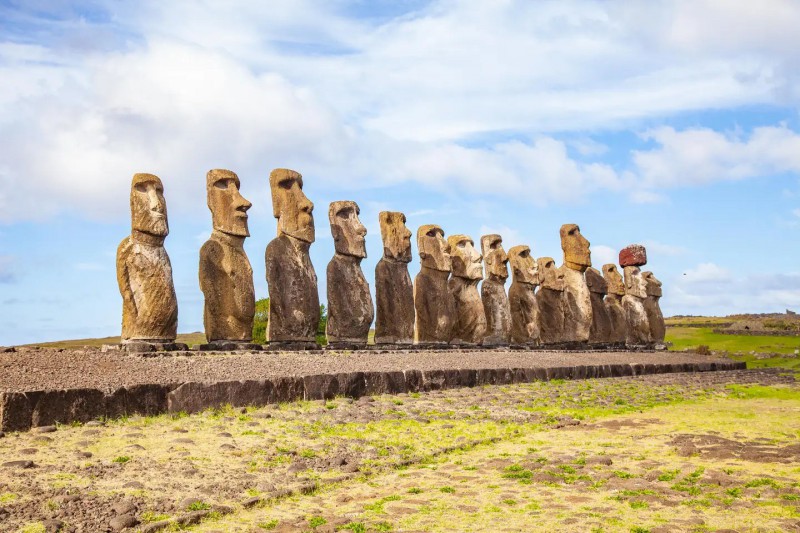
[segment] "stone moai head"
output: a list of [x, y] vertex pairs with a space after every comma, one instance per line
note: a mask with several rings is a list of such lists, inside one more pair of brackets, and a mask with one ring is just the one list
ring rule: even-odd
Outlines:
[[481, 280], [483, 276], [482, 254], [474, 247], [474, 241], [467, 235], [450, 235], [447, 240], [450, 250], [453, 276], [473, 280]]
[[604, 295], [608, 293], [608, 284], [599, 270], [589, 267], [585, 273], [585, 279], [590, 292]]
[[560, 291], [564, 289], [563, 277], [563, 272], [557, 267], [553, 258], [549, 257], [542, 257], [537, 260], [540, 286], [543, 288]]
[[302, 190], [303, 184], [302, 175], [295, 171], [287, 169], [275, 169], [270, 174], [270, 187], [272, 196], [273, 210], [274, 217], [278, 219], [278, 233], [287, 235], [308, 243], [313, 243], [315, 239], [315, 232], [313, 214], [313, 204], [305, 195]]
[[431, 224], [420, 226], [417, 233], [417, 244], [421, 261], [421, 266], [435, 270], [449, 272], [451, 269], [450, 247], [444, 237], [444, 232], [440, 226]]
[[411, 251], [411, 231], [405, 226], [406, 218], [404, 214], [400, 212], [393, 212], [383, 211], [379, 213], [379, 219], [384, 249], [384, 258], [399, 262], [408, 263], [412, 260]]
[[239, 193], [240, 181], [238, 177], [234, 172], [223, 169], [212, 169], [207, 174], [207, 202], [212, 215], [212, 223], [215, 230], [231, 235], [245, 237], [249, 236], [247, 212], [253, 205]]
[[604, 278], [607, 285], [607, 294], [612, 294], [620, 296], [625, 296], [625, 288], [622, 277], [615, 264], [605, 264], [602, 268]]
[[166, 203], [163, 193], [163, 185], [160, 179], [155, 175], [143, 173], [138, 173], [133, 176], [131, 187], [130, 203], [132, 222], [132, 229], [147, 234], [158, 237], [165, 237], [169, 234]]
[[645, 281], [646, 289], [647, 296], [656, 297], [662, 297], [662, 284], [654, 275], [651, 271], [645, 271], [642, 275]]
[[538, 263], [531, 255], [529, 246], [519, 245], [509, 249], [508, 254], [509, 260], [511, 267], [514, 282], [523, 283], [533, 285], [539, 285]]
[[368, 231], [358, 218], [360, 210], [357, 204], [352, 201], [335, 201], [330, 204], [329, 211], [329, 219], [336, 253], [362, 258], [366, 257], [365, 237]]
[[502, 239], [500, 235], [494, 234], [481, 236], [481, 246], [484, 259], [486, 264], [487, 276], [494, 276], [503, 280], [506, 280], [508, 276], [508, 269], [507, 264], [509, 259], [502, 245]]
[[564, 224], [560, 229], [561, 246], [564, 253], [564, 264], [570, 269], [584, 272], [587, 268], [591, 266], [590, 243], [581, 233], [578, 225], [574, 224]]
[[625, 294], [628, 295], [640, 298], [645, 298], [647, 295], [646, 284], [645, 280], [641, 274], [641, 269], [637, 266], [626, 266], [624, 269], [624, 274]]

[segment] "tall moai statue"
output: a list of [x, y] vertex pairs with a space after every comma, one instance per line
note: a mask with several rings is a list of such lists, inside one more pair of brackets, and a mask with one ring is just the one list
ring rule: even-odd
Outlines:
[[295, 349], [317, 349], [316, 336], [320, 318], [320, 308], [316, 276], [309, 254], [310, 245], [315, 241], [315, 231], [313, 215], [313, 203], [302, 193], [303, 181], [300, 173], [287, 169], [275, 169], [270, 174], [270, 185], [274, 215], [277, 220], [278, 236], [269, 243], [265, 251], [266, 276], [270, 301], [269, 319], [267, 338], [271, 347]]
[[640, 346], [650, 344], [652, 340], [648, 317], [644, 305], [647, 295], [645, 279], [641, 275], [640, 267], [647, 263], [646, 252], [644, 246], [633, 244], [620, 251], [619, 261], [624, 273], [625, 295], [622, 300], [627, 322], [627, 332], [626, 343], [630, 346]]
[[537, 320], [539, 328], [540, 343], [544, 345], [551, 345], [563, 342], [564, 313], [564, 293], [563, 270], [556, 267], [554, 259], [550, 257], [542, 257], [537, 260], [540, 286], [536, 294], [537, 312]]
[[456, 318], [455, 302], [448, 289], [448, 280], [451, 270], [451, 260], [449, 246], [445, 239], [443, 229], [436, 225], [422, 225], [417, 232], [417, 244], [420, 256], [421, 269], [414, 281], [414, 300], [416, 315], [415, 335], [417, 343], [444, 345], [451, 340]]
[[503, 248], [501, 235], [495, 234], [481, 236], [481, 246], [486, 268], [486, 279], [482, 282], [481, 292], [487, 323], [487, 331], [483, 344], [487, 346], [503, 346], [510, 344], [511, 328], [511, 313], [509, 301], [504, 286], [508, 276], [508, 256]]
[[384, 250], [383, 256], [375, 268], [376, 302], [375, 343], [379, 345], [395, 345], [413, 344], [415, 315], [413, 287], [407, 264], [411, 261], [411, 232], [406, 226], [406, 217], [402, 212], [379, 212], [379, 219]]
[[592, 309], [590, 293], [584, 275], [587, 268], [591, 266], [590, 243], [581, 233], [578, 224], [564, 224], [560, 229], [561, 244], [564, 255], [564, 263], [561, 268], [564, 279], [564, 321], [562, 337], [563, 342], [589, 342], [592, 320]]
[[624, 346], [627, 338], [627, 320], [625, 311], [622, 304], [622, 300], [625, 294], [625, 288], [623, 280], [615, 264], [604, 264], [602, 268], [603, 272], [603, 276], [607, 285], [607, 292], [604, 302], [610, 320], [611, 328], [609, 337], [609, 341], [612, 345], [619, 346]]
[[589, 338], [589, 343], [595, 345], [607, 345], [611, 343], [612, 330], [613, 328], [611, 317], [604, 301], [608, 291], [607, 283], [600, 271], [590, 267], [585, 271], [585, 278], [590, 294], [590, 298], [592, 310], [592, 319]]
[[201, 349], [260, 349], [259, 345], [251, 344], [255, 309], [255, 296], [252, 267], [243, 247], [244, 241], [249, 235], [247, 210], [253, 205], [240, 194], [240, 180], [233, 171], [221, 169], [215, 169], [208, 172], [206, 177], [207, 203], [212, 215], [212, 234], [201, 248], [199, 264], [199, 283], [205, 299], [204, 310], [204, 324], [208, 345], [203, 345]]
[[173, 281], [171, 264], [164, 246], [165, 237], [169, 234], [166, 204], [163, 194], [163, 185], [157, 175], [138, 173], [133, 176], [130, 195], [130, 205], [132, 221], [131, 235], [122, 240], [117, 250], [116, 263], [118, 284], [123, 301], [122, 326], [122, 343], [125, 350], [132, 351], [145, 351], [187, 349], [186, 345], [174, 342], [177, 334], [178, 306]]
[[662, 295], [662, 283], [656, 278], [652, 272], [648, 271], [642, 274], [645, 281], [647, 297], [644, 302], [645, 311], [647, 313], [651, 337], [651, 341], [657, 344], [663, 345], [666, 331], [665, 321], [660, 306], [659, 301]]
[[477, 286], [483, 278], [482, 254], [475, 249], [473, 240], [467, 235], [450, 235], [448, 239], [452, 264], [452, 275], [449, 280], [448, 286], [455, 302], [456, 318], [451, 343], [456, 344], [478, 345], [482, 343], [487, 330], [487, 325], [483, 302]]
[[512, 283], [509, 289], [508, 294], [512, 322], [511, 331], [511, 342], [516, 345], [527, 346], [536, 346], [539, 342], [539, 335], [538, 310], [535, 291], [539, 283], [538, 266], [536, 261], [531, 255], [529, 246], [519, 245], [509, 249], [508, 254], [512, 272]]
[[374, 309], [369, 286], [361, 268], [361, 261], [367, 256], [365, 243], [366, 229], [358, 217], [360, 210], [354, 201], [338, 201], [330, 203], [329, 218], [336, 252], [327, 267], [328, 318], [326, 331], [329, 347], [334, 348], [356, 348], [366, 346], [370, 327], [374, 317]]

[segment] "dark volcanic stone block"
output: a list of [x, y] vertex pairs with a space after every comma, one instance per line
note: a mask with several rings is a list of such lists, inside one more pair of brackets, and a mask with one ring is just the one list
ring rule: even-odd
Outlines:
[[283, 377], [271, 380], [273, 387], [273, 393], [270, 399], [271, 403], [275, 403], [290, 402], [302, 399], [304, 395], [304, 386], [302, 377]]
[[27, 394], [42, 394], [37, 393], [5, 392], [0, 394], [0, 431], [24, 431], [30, 429], [33, 410]]
[[304, 400], [326, 400], [334, 398], [339, 392], [339, 384], [335, 375], [331, 375], [319, 374], [320, 375], [303, 376], [304, 396]]
[[237, 381], [210, 383], [189, 382], [181, 385], [167, 395], [167, 412], [180, 412], [195, 413], [211, 407], [217, 407], [227, 404], [237, 407], [248, 406], [260, 406], [269, 403], [272, 396], [272, 388], [263, 380], [257, 381]]
[[339, 394], [352, 398], [358, 398], [366, 394], [366, 380], [364, 372], [352, 372], [350, 373], [343, 373], [337, 374], [337, 378], [339, 385]]
[[150, 384], [143, 384], [126, 387], [122, 387], [107, 395], [105, 399], [106, 406], [105, 411], [105, 417], [114, 418], [135, 414], [149, 416], [167, 412], [167, 395], [176, 386], [172, 385]]
[[422, 372], [418, 370], [406, 370], [402, 372], [404, 373], [406, 388], [406, 392], [418, 392], [421, 390], [422, 378]]
[[31, 427], [52, 425], [59, 423], [68, 423], [74, 421], [85, 422], [105, 415], [105, 396], [102, 391], [95, 389], [71, 389], [67, 390], [44, 391], [33, 405], [31, 420]]
[[440, 390], [444, 388], [445, 380], [445, 371], [439, 370], [428, 370], [422, 372], [422, 383], [421, 390], [427, 391], [436, 390]]
[[459, 379], [461, 386], [468, 387], [475, 387], [477, 380], [477, 372], [473, 369], [460, 369], [458, 371], [460, 375]]

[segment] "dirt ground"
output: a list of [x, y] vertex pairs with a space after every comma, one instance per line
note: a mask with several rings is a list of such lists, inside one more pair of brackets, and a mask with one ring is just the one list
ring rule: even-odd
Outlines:
[[198, 414], [132, 418], [8, 434], [0, 439], [0, 531], [240, 531], [654, 531], [783, 531], [800, 529], [800, 386], [779, 371], [749, 370], [480, 387], [399, 395], [284, 404], [255, 409], [215, 409]]

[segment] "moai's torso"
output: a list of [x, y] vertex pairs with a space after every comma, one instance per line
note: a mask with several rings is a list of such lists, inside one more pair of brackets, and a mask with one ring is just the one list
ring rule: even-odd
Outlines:
[[657, 343], [663, 343], [665, 336], [665, 321], [659, 303], [660, 297], [648, 295], [643, 302], [644, 307], [647, 315], [650, 332], [651, 341]]
[[610, 325], [610, 329], [608, 341], [612, 343], [625, 343], [627, 336], [627, 323], [625, 311], [622, 305], [622, 297], [618, 295], [608, 293], [603, 301], [608, 314]]
[[566, 342], [585, 342], [589, 340], [592, 321], [592, 307], [590, 294], [583, 272], [569, 268], [565, 265], [561, 267], [564, 280], [564, 318], [562, 340]]
[[511, 335], [511, 343], [518, 344], [533, 345], [538, 344], [540, 335], [539, 333], [538, 312], [535, 291], [536, 286], [532, 284], [518, 282], [514, 281], [510, 286], [508, 295], [512, 322]]
[[485, 312], [487, 325], [487, 331], [483, 345], [504, 345], [510, 343], [511, 323], [511, 312], [508, 298], [506, 294], [503, 281], [494, 278], [490, 276], [482, 282], [481, 294]]
[[652, 342], [648, 317], [645, 309], [644, 302], [646, 298], [646, 293], [645, 284], [638, 266], [626, 266], [624, 270], [626, 293], [622, 300], [623, 307], [625, 311], [627, 324], [627, 334], [626, 343], [630, 345], [643, 345]]
[[455, 303], [447, 287], [449, 272], [423, 268], [415, 278], [414, 287], [414, 301], [416, 313], [416, 323], [415, 334], [417, 342], [444, 344], [448, 343], [452, 337], [452, 333], [456, 318]]
[[456, 318], [451, 341], [454, 345], [463, 343], [477, 345], [482, 343], [487, 330], [487, 324], [482, 299], [477, 287], [480, 280], [471, 280], [459, 277], [451, 277], [447, 283], [455, 305]]
[[360, 265], [362, 259], [336, 253], [328, 265], [327, 271], [328, 320], [327, 325], [327, 336], [329, 342], [349, 342], [366, 344], [371, 323], [374, 317], [374, 310], [369, 287]]
[[383, 257], [376, 266], [375, 274], [376, 292], [376, 323], [375, 340], [376, 344], [388, 343], [409, 344], [413, 343], [414, 333], [414, 322], [415, 316], [413, 287], [408, 269], [408, 263], [388, 260]]
[[589, 343], [606, 343], [611, 342], [612, 328], [612, 324], [610, 315], [605, 303], [603, 293], [591, 292], [590, 297], [592, 312], [592, 319], [589, 336]]
[[539, 290], [536, 294], [536, 300], [538, 311], [537, 315], [538, 317], [540, 340], [541, 344], [551, 344], [563, 342], [562, 334], [564, 323], [564, 302], [563, 291], [542, 287]]

